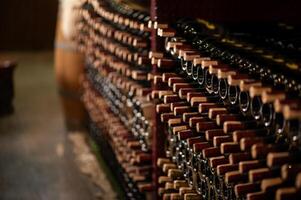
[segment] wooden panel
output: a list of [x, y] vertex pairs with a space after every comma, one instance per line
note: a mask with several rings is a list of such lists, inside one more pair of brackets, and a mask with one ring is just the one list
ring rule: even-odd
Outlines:
[[58, 4], [58, 0], [28, 0], [24, 1], [14, 0], [7, 1], [0, 1], [0, 50], [27, 50], [50, 49], [53, 47], [54, 33], [56, 21], [56, 17]]

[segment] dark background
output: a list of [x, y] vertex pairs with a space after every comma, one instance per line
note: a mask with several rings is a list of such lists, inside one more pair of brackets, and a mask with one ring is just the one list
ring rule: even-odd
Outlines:
[[[301, 24], [301, 14], [300, 10], [301, 4], [301, 0], [253, 0], [249, 1], [239, 0], [151, 0], [153, 6], [157, 5], [157, 10], [153, 9], [151, 14], [161, 20], [167, 20], [177, 17], [197, 17], [213, 21], [224, 23], [241, 23], [249, 21], [256, 21], [260, 22], [267, 21], [279, 21], [294, 24]], [[0, 0], [0, 50], [34, 50], [53, 49], [57, 13], [58, 7], [58, 0]], [[143, 2], [149, 2], [144, 0], [139, 0]], [[138, 0], [132, 0], [137, 2]]]
[[296, 24], [300, 24], [301, 18], [301, 14], [300, 10], [301, 4], [301, 0], [151, 0], [153, 5], [157, 5], [157, 8], [152, 10], [157, 17], [163, 20], [168, 20], [179, 16], [186, 17], [196, 17], [221, 23], [233, 23], [256, 22], [282, 22]]
[[53, 48], [55, 31], [56, 21], [58, 6], [58, 0], [0, 0], [0, 50], [32, 50], [51, 49]]

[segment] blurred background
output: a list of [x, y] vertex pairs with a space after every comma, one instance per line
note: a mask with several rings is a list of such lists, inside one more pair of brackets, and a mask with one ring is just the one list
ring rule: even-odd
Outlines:
[[54, 38], [56, 21], [58, 8], [58, 0], [45, 0], [41, 1], [37, 0], [29, 0], [25, 1], [13, 0], [8, 1], [0, 1], [0, 48], [2, 51], [13, 50], [21, 50], [25, 51], [32, 50], [51, 50], [53, 47]]
[[[84, 168], [85, 173], [91, 173], [91, 168], [96, 165], [80, 165], [81, 160], [73, 157], [74, 146], [71, 141], [76, 141], [78, 148], [86, 148], [81, 142], [86, 140], [81, 136], [81, 132], [73, 132], [72, 136], [67, 136], [64, 122], [63, 111], [60, 101], [57, 82], [55, 78], [54, 57], [54, 45], [59, 6], [59, 2], [55, 0], [10, 0], [0, 2], [0, 111], [0, 200], [31, 199], [68, 199], [73, 200], [92, 199], [104, 197], [104, 191], [80, 172]], [[88, 154], [81, 155], [84, 160], [96, 161]], [[82, 149], [80, 152], [87, 152]]]

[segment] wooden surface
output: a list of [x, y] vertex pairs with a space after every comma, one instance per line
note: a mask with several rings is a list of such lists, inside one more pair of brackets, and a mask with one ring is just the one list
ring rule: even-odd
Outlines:
[[0, 1], [0, 50], [29, 50], [52, 49], [53, 47], [56, 18], [58, 6], [58, 0], [26, 0], [22, 1], [18, 0], [10, 0], [6, 1]]

